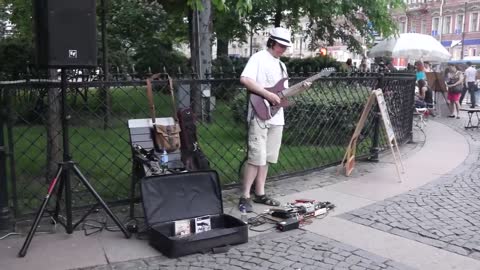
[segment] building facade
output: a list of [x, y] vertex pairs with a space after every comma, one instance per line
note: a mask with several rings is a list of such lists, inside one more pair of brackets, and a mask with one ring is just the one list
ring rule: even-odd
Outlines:
[[419, 33], [431, 35], [441, 42], [444, 47], [452, 54], [452, 59], [462, 59], [462, 46], [463, 48], [463, 56], [480, 56], [480, 0], [404, 0], [407, 7], [405, 11], [395, 11], [391, 14], [398, 24], [399, 33]]

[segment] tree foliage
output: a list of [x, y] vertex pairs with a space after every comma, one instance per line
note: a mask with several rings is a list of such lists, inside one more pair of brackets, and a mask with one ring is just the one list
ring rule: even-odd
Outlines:
[[[332, 45], [339, 40], [348, 46], [350, 50], [361, 51], [362, 38], [367, 43], [372, 40], [375, 32], [387, 36], [394, 34], [396, 30], [395, 23], [389, 13], [390, 9], [401, 7], [404, 5], [402, 0], [298, 0], [294, 1], [284, 0], [255, 0], [251, 11], [246, 14], [242, 19], [246, 24], [238, 25], [222, 22], [222, 33], [233, 33], [233, 30], [228, 31], [224, 29], [230, 27], [248, 27], [254, 31], [265, 28], [269, 25], [277, 27], [284, 26], [291, 28], [295, 32], [304, 30], [313, 42], [309, 46], [313, 49], [328, 45]], [[301, 18], [307, 18], [308, 22], [305, 26], [300, 24]], [[219, 36], [231, 40], [239, 39], [234, 34], [229, 37]]]
[[[173, 52], [173, 44], [182, 40], [186, 33], [186, 27], [179, 24], [168, 14], [158, 2], [142, 0], [110, 0], [110, 4], [107, 21], [108, 28], [107, 33], [110, 58], [110, 64], [117, 66], [130, 66], [135, 63], [140, 65], [144, 72], [149, 66], [154, 70], [159, 71], [158, 66], [151, 66], [152, 62], [151, 59], [153, 55], [159, 56], [166, 55], [171, 55]], [[165, 58], [157, 58], [156, 61]]]

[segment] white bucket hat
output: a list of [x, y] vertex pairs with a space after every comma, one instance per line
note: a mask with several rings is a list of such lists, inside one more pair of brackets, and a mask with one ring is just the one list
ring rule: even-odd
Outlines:
[[284, 28], [280, 27], [273, 28], [270, 34], [270, 38], [274, 40], [280, 44], [287, 46], [291, 46], [291, 35], [290, 31]]

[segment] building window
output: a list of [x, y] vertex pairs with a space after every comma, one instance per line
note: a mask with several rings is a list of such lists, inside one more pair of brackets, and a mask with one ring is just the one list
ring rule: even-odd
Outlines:
[[432, 34], [433, 36], [437, 36], [439, 33], [440, 19], [439, 17], [436, 17], [432, 18]]
[[450, 16], [445, 16], [444, 19], [443, 25], [443, 29], [442, 33], [446, 34], [451, 33], [452, 19], [452, 17]]
[[478, 31], [478, 13], [470, 13], [469, 32], [474, 32]]
[[457, 15], [456, 18], [456, 20], [455, 33], [458, 34], [462, 33], [464, 29], [463, 30], [464, 22], [464, 15]]
[[399, 32], [401, 33], [405, 33], [407, 29], [406, 30], [407, 26], [406, 28], [406, 23], [404, 20], [403, 22], [399, 22]]
[[421, 21], [421, 26], [420, 33], [423, 34], [427, 34], [426, 31], [426, 21], [424, 20]]
[[410, 25], [410, 32], [412, 33], [416, 33], [416, 25], [415, 21], [411, 20]]

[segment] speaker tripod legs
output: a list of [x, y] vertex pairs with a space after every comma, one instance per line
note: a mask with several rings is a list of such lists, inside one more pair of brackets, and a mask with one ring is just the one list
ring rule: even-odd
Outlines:
[[97, 200], [100, 205], [102, 206], [105, 211], [115, 223], [121, 230], [125, 236], [126, 238], [130, 238], [131, 234], [127, 230], [124, 225], [123, 225], [109, 208], [100, 196], [94, 189], [75, 164], [73, 164], [73, 168], [76, 174], [91, 193]]
[[[60, 179], [60, 188], [65, 187], [66, 209], [67, 222], [63, 224], [70, 235], [80, 222], [72, 226], [71, 199], [71, 192], [69, 180], [69, 169], [72, 168], [81, 181], [92, 194], [110, 217], [124, 234], [126, 238], [130, 238], [131, 234], [126, 229], [94, 189], [80, 171], [73, 161], [66, 161], [68, 162], [61, 163], [57, 171], [55, 176], [52, 180], [48, 189], [47, 195], [46, 195], [38, 212], [37, 213], [33, 223], [23, 245], [18, 254], [19, 257], [23, 257], [26, 255], [28, 248], [37, 229], [39, 223], [44, 213], [53, 192]], [[59, 190], [57, 196], [56, 208], [54, 218], [58, 221], [59, 206], [59, 202], [61, 199], [62, 190]], [[63, 166], [69, 166], [66, 170]], [[84, 216], [80, 221], [84, 220], [86, 216]], [[62, 175], [62, 173], [66, 174], [68, 175]], [[90, 210], [87, 215], [91, 213]]]
[[38, 212], [37, 213], [31, 228], [21, 249], [18, 254], [19, 257], [24, 257], [26, 254], [27, 250], [36, 231], [39, 223], [47, 206], [52, 194], [54, 189], [63, 170], [63, 166], [61, 165], [60, 165], [56, 173], [56, 175], [52, 180], [48, 189], [47, 195], [46, 195]]

